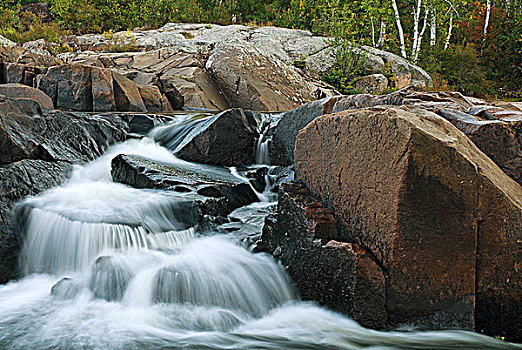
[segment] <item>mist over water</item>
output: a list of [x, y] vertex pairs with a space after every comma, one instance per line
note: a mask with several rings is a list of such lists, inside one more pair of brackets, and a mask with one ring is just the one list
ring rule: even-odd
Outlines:
[[[99, 159], [75, 168], [69, 181], [62, 186], [25, 200], [16, 211], [18, 225], [23, 232], [24, 242], [21, 267], [25, 277], [0, 287], [0, 349], [302, 349], [518, 349], [522, 347], [471, 332], [459, 331], [414, 332], [381, 332], [365, 329], [352, 320], [311, 303], [302, 302], [283, 268], [269, 256], [248, 252], [247, 243], [239, 244], [245, 233], [260, 229], [263, 217], [276, 198], [268, 191], [259, 194], [262, 201], [236, 210], [230, 215], [240, 220], [233, 223], [238, 229], [229, 234], [207, 231], [203, 234], [187, 223], [190, 210], [183, 207], [183, 195], [161, 191], [136, 189], [110, 181], [110, 159], [121, 153], [140, 155], [166, 163], [184, 162], [173, 156], [173, 151], [191, 131], [192, 120], [203, 120], [184, 116], [169, 124], [156, 128], [147, 139], [127, 141], [111, 148]], [[243, 179], [237, 169], [217, 169]], [[264, 144], [258, 159], [266, 161], [267, 153]], [[194, 169], [213, 169], [193, 163]], [[159, 137], [163, 140], [164, 148], [155, 142]]]

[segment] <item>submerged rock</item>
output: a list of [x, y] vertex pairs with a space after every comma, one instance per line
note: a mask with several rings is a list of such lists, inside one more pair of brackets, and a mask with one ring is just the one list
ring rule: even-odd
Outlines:
[[110, 256], [99, 256], [96, 260], [92, 268], [89, 284], [89, 288], [92, 292], [95, 298], [99, 298], [109, 301], [117, 301], [121, 300], [130, 281], [134, 274], [125, 267], [120, 264], [119, 265], [117, 260]]
[[522, 283], [519, 267], [522, 256], [522, 187], [508, 177], [463, 134], [438, 115], [416, 107], [406, 108], [380, 107], [339, 113], [316, 119], [300, 132], [296, 142], [296, 178], [302, 180], [316, 197], [333, 210], [338, 221], [351, 229], [350, 237], [370, 251], [386, 275], [386, 308], [389, 325], [414, 324], [437, 328], [454, 327], [474, 329], [519, 340], [522, 334], [520, 294]]

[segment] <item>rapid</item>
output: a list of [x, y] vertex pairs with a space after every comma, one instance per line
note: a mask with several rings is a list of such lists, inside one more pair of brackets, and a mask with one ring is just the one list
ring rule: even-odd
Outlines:
[[[276, 206], [277, 197], [271, 189], [272, 179], [267, 175], [267, 189], [257, 195], [261, 201], [233, 211], [235, 230], [230, 233], [205, 230], [191, 225], [183, 208], [184, 194], [160, 190], [137, 189], [111, 181], [111, 160], [119, 154], [132, 154], [171, 164], [183, 163], [201, 171], [223, 171], [247, 182], [242, 169], [210, 167], [177, 159], [173, 154], [190, 132], [209, 116], [179, 115], [172, 122], [158, 126], [142, 139], [132, 139], [111, 147], [103, 156], [89, 163], [76, 166], [67, 182], [36, 196], [27, 198], [16, 206], [16, 227], [24, 241], [20, 264], [23, 277], [0, 287], [0, 349], [298, 349], [522, 349], [522, 347], [472, 332], [451, 330], [441, 331], [398, 330], [383, 332], [366, 329], [350, 319], [309, 302], [303, 302], [283, 267], [269, 255], [251, 253], [252, 237], [258, 237], [266, 214]], [[268, 163], [267, 138], [265, 134], [258, 142], [257, 163]]]

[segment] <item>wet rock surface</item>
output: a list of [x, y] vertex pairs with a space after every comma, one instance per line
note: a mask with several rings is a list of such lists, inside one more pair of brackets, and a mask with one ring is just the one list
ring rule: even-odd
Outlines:
[[0, 165], [0, 275], [0, 283], [5, 283], [13, 278], [18, 277], [18, 253], [21, 247], [21, 243], [15, 234], [13, 234], [14, 226], [12, 215], [13, 205], [18, 201], [27, 196], [37, 194], [47, 189], [61, 184], [67, 177], [72, 167], [71, 163], [63, 162], [51, 162], [40, 160], [27, 159], [12, 163]]
[[177, 164], [168, 164], [156, 162], [142, 157], [127, 155], [119, 155], [113, 159], [111, 172], [113, 181], [123, 183], [138, 188], [147, 188], [164, 189], [183, 194], [183, 199], [199, 203], [203, 214], [214, 216], [226, 216], [235, 209], [259, 200], [249, 184], [230, 174], [226, 168], [213, 167], [181, 162]]
[[21, 247], [12, 219], [12, 209], [16, 202], [29, 195], [35, 195], [47, 189], [60, 185], [68, 176], [74, 163], [81, 163], [99, 157], [110, 144], [125, 140], [129, 124], [123, 119], [114, 115], [98, 116], [79, 113], [70, 113], [59, 111], [43, 113], [40, 103], [23, 98], [15, 99], [2, 97], [0, 99], [0, 176], [0, 244], [0, 282], [4, 283], [18, 274], [18, 253]]
[[218, 114], [205, 121], [192, 130], [179, 146], [175, 149], [175, 154], [183, 159], [196, 162], [230, 166], [247, 165], [255, 162], [256, 140], [259, 136], [257, 129], [257, 124], [255, 113], [238, 109], [231, 109]]
[[108, 145], [125, 139], [127, 126], [120, 118], [109, 116], [94, 116], [57, 111], [52, 113], [42, 115], [6, 114], [0, 113], [0, 128], [2, 135], [0, 142], [0, 147], [2, 151], [0, 158], [0, 163], [9, 163], [25, 159], [38, 159], [48, 161], [63, 161], [73, 163], [82, 162], [93, 159], [101, 155]]
[[522, 328], [519, 323], [521, 283], [518, 265], [522, 258], [520, 235], [522, 224], [522, 187], [508, 177], [463, 134], [440, 116], [418, 107], [402, 108], [381, 107], [339, 113], [317, 119], [300, 132], [296, 142], [296, 178], [302, 180], [316, 197], [333, 210], [338, 221], [351, 229], [349, 236], [371, 252], [386, 274], [386, 308], [389, 325], [421, 322], [430, 327], [455, 327], [482, 330], [488, 334], [504, 334], [514, 339], [520, 338]]

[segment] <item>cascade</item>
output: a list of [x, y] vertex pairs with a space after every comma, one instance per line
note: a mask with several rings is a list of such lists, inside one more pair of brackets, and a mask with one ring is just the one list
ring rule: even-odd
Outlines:
[[[63, 185], [22, 201], [15, 210], [17, 226], [23, 240], [22, 264], [23, 278], [0, 287], [0, 349], [142, 349], [165, 348], [210, 349], [361, 349], [365, 348], [436, 349], [507, 349], [520, 347], [471, 332], [460, 331], [410, 332], [382, 332], [365, 329], [352, 320], [311, 303], [301, 301], [285, 269], [265, 254], [254, 254], [238, 243], [240, 237], [207, 230], [201, 231], [194, 224], [196, 214], [182, 193], [155, 190], [137, 189], [111, 181], [110, 160], [121, 153], [138, 155], [166, 163], [182, 162], [172, 155], [186, 137], [209, 116], [188, 115], [156, 128], [143, 140], [130, 140], [112, 147], [100, 158], [75, 168], [69, 180]], [[276, 196], [270, 192], [271, 169], [267, 173], [267, 189], [258, 195], [260, 202], [238, 209], [237, 215], [243, 219], [238, 225], [250, 226], [249, 217], [262, 222], [260, 211], [275, 205]], [[268, 164], [266, 127], [258, 144], [258, 163]], [[249, 181], [237, 168], [222, 169], [242, 180]], [[219, 171], [194, 163], [192, 168], [204, 171]]]

